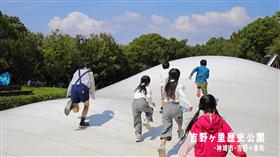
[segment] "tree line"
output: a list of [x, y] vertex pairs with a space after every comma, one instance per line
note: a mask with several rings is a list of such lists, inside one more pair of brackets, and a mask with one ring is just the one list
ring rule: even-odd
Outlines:
[[56, 30], [47, 35], [40, 33], [34, 33], [29, 31], [20, 20], [18, 17], [5, 15], [0, 11], [0, 73], [4, 71], [8, 68], [12, 76], [12, 82], [15, 84], [22, 84], [29, 80], [36, 80], [45, 81], [50, 87], [60, 82], [68, 84], [73, 74], [81, 62], [89, 60], [92, 64], [92, 70], [94, 71], [97, 87], [101, 88], [121, 80], [139, 72], [159, 64], [166, 60], [172, 60], [191, 56], [210, 55], [233, 56], [260, 62], [263, 57], [268, 53], [276, 53], [280, 54], [280, 12], [276, 12], [273, 16], [269, 16], [257, 19], [240, 30], [232, 33], [229, 39], [222, 38], [212, 38], [204, 44], [192, 46], [188, 44], [188, 39], [180, 40], [173, 38], [167, 38], [155, 33], [142, 35], [132, 41], [127, 45], [118, 44], [115, 40], [112, 35], [106, 33], [92, 34], [89, 36], [77, 35], [74, 37]]

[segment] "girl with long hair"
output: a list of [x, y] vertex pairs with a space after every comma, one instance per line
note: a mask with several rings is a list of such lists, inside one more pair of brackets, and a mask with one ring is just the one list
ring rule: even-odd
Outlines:
[[[192, 119], [188, 125], [186, 129], [187, 137], [184, 143], [181, 147], [178, 153], [178, 157], [186, 157], [189, 151], [194, 148], [195, 157], [226, 157], [228, 150], [224, 148], [231, 148], [232, 153], [236, 156], [241, 157], [246, 157], [246, 153], [243, 151], [238, 139], [233, 132], [233, 131], [226, 121], [221, 117], [216, 107], [217, 105], [215, 97], [210, 94], [206, 94], [201, 97], [199, 104], [199, 108]], [[200, 111], [203, 111], [204, 114], [199, 117]], [[218, 149], [222, 148], [224, 149]]]
[[179, 83], [180, 72], [177, 68], [172, 68], [169, 72], [168, 80], [165, 86], [164, 93], [164, 99], [165, 103], [163, 107], [162, 117], [163, 125], [163, 129], [160, 137], [161, 141], [160, 142], [160, 146], [158, 149], [159, 155], [160, 157], [164, 157], [166, 155], [165, 150], [165, 146], [166, 142], [171, 140], [172, 138], [172, 132], [173, 120], [174, 118], [178, 126], [177, 132], [178, 134], [178, 138], [180, 139], [182, 138], [184, 133], [182, 129], [183, 117], [183, 110], [179, 103], [181, 101], [182, 101], [188, 105], [187, 111], [191, 111], [192, 110], [192, 106], [188, 100], [187, 100], [184, 92], [184, 88], [185, 87], [180, 84]]
[[150, 105], [155, 106], [155, 105], [152, 99], [152, 92], [149, 86], [150, 82], [150, 77], [146, 75], [145, 75], [143, 76], [142, 77], [140, 83], [135, 90], [134, 95], [134, 99], [132, 105], [132, 110], [134, 125], [136, 138], [136, 142], [140, 142], [143, 140], [142, 135], [142, 123], [141, 114], [143, 111], [146, 115], [146, 119], [145, 119], [143, 124], [146, 128], [150, 129], [150, 122], [153, 122], [153, 109]]

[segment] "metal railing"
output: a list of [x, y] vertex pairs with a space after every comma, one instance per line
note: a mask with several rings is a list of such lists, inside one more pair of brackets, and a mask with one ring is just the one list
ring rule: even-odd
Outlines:
[[280, 58], [278, 54], [274, 54], [267, 63], [266, 65], [272, 67], [274, 67], [280, 69], [280, 59], [278, 58]]

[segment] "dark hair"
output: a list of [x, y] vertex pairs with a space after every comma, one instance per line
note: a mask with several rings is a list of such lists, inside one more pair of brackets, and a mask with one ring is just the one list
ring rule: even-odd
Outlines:
[[91, 62], [87, 61], [83, 62], [80, 66], [80, 69], [87, 68], [87, 69], [91, 69], [92, 67], [92, 66]]
[[170, 65], [168, 61], [166, 61], [163, 63], [162, 64], [163, 69], [168, 69]]
[[138, 91], [143, 92], [144, 91], [145, 96], [147, 93], [146, 87], [150, 82], [150, 77], [146, 75], [145, 75], [141, 77], [141, 81], [137, 88], [136, 87], [135, 91], [140, 90]]
[[[203, 95], [200, 99], [199, 103], [199, 107], [198, 111], [197, 111], [192, 119], [189, 123], [186, 129], [186, 130], [185, 135], [192, 127], [193, 125], [196, 121], [199, 115], [201, 109], [202, 111], [203, 109], [204, 113], [214, 113], [221, 117], [219, 114], [217, 109], [216, 108], [217, 105], [216, 100], [214, 96], [210, 94], [205, 94], [207, 95]], [[185, 136], [184, 134], [184, 138]]]
[[165, 94], [168, 99], [171, 98], [171, 99], [175, 99], [175, 92], [178, 82], [180, 76], [180, 72], [179, 69], [173, 68], [169, 71], [169, 75], [168, 80], [165, 87]]
[[207, 64], [207, 60], [203, 59], [200, 61], [200, 65], [202, 66], [206, 66]]

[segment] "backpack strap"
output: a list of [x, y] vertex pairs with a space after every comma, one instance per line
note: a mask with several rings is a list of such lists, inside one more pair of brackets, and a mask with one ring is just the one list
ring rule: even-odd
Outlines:
[[86, 72], [81, 75], [80, 73], [80, 69], [79, 68], [78, 73], [79, 77], [75, 84], [76, 86], [79, 81], [81, 85], [82, 84], [81, 80], [83, 76], [89, 72], [91, 72], [91, 70], [86, 71]]

